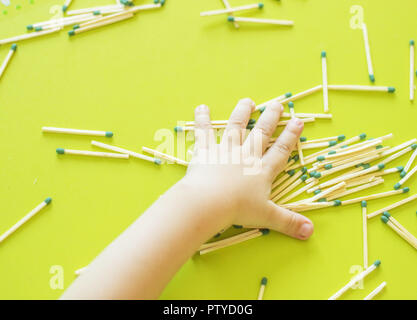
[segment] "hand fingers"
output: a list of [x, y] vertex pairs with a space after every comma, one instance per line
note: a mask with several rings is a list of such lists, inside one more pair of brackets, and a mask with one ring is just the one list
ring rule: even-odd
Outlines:
[[280, 118], [281, 114], [283, 110], [283, 106], [277, 101], [272, 101], [267, 107], [260, 117], [256, 124], [254, 128], [249, 135], [244, 144], [243, 151], [246, 157], [250, 156], [261, 157], [269, 144], [271, 137], [275, 130]]
[[297, 239], [304, 240], [308, 239], [312, 234], [314, 230], [313, 223], [309, 219], [302, 215], [280, 207], [271, 201], [268, 201], [267, 205], [266, 220], [267, 218], [266, 225], [267, 227]]
[[293, 118], [287, 125], [284, 130], [274, 143], [268, 150], [265, 154], [263, 158], [263, 165], [269, 170], [272, 177], [275, 177], [278, 173], [282, 171], [286, 165], [291, 152], [294, 148], [301, 134], [304, 127], [304, 123], [297, 118]]
[[195, 145], [197, 149], [199, 148], [208, 149], [211, 144], [214, 144], [214, 134], [213, 129], [211, 123], [209, 108], [205, 105], [199, 105], [195, 110]]
[[249, 98], [245, 98], [240, 100], [237, 104], [232, 113], [228, 121], [228, 123], [223, 135], [221, 145], [234, 146], [242, 144], [246, 131], [246, 129], [250, 116], [253, 111], [255, 107], [255, 103]]

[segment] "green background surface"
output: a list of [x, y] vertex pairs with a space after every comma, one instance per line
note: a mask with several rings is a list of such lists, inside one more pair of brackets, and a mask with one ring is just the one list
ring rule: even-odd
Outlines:
[[[88, 137], [42, 134], [41, 126], [51, 126], [114, 131], [111, 143], [136, 150], [142, 146], [157, 147], [153, 134], [160, 128], [173, 128], [178, 120], [192, 120], [194, 107], [202, 102], [210, 106], [213, 119], [226, 119], [239, 98], [248, 96], [260, 103], [288, 91], [296, 93], [321, 83], [320, 50], [327, 50], [329, 84], [369, 84], [361, 30], [350, 29], [351, 5], [363, 5], [368, 30], [377, 85], [389, 85], [398, 88], [395, 94], [330, 92], [329, 102], [333, 120], [307, 124], [304, 134], [312, 139], [340, 134], [350, 137], [363, 132], [374, 138], [391, 132], [396, 136], [386, 144], [392, 146], [416, 136], [417, 108], [408, 101], [409, 40], [417, 37], [417, 3], [413, 1], [392, 1], [383, 5], [377, 0], [356, 1], [344, 0], [266, 0], [263, 11], [243, 15], [257, 17], [295, 20], [295, 26], [291, 28], [241, 23], [239, 31], [222, 16], [201, 18], [199, 12], [223, 7], [220, 0], [168, 0], [164, 8], [139, 14], [132, 20], [69, 38], [65, 31], [20, 43], [17, 52], [0, 82], [0, 127], [1, 145], [0, 170], [0, 234], [48, 196], [54, 198], [51, 205], [0, 245], [0, 299], [56, 299], [64, 291], [50, 289], [50, 266], [61, 265], [65, 272], [65, 288], [74, 280], [74, 270], [85, 266], [167, 189], [184, 175], [185, 168], [174, 165], [158, 166], [139, 160], [96, 159], [55, 155], [56, 147], [93, 150]], [[192, 257], [163, 292], [162, 299], [253, 299], [257, 297], [260, 279], [266, 275], [269, 280], [264, 299], [326, 299], [351, 279], [350, 267], [362, 264], [362, 232], [360, 204], [344, 207], [308, 212], [315, 225], [315, 234], [305, 243], [276, 233], [206, 255]], [[417, 299], [417, 252], [378, 219], [369, 220], [369, 260], [382, 259], [381, 267], [366, 279], [363, 289], [351, 290], [343, 298], [360, 300], [384, 280], [389, 284], [379, 298], [392, 299]], [[39, 0], [34, 3], [13, 1], [7, 15], [0, 13], [0, 38], [25, 33], [25, 25], [52, 18], [54, 5], [63, 5], [60, 1]], [[417, 235], [416, 202], [391, 212], [412, 233]], [[322, 112], [322, 94], [318, 93], [295, 103], [298, 112]], [[385, 183], [359, 195], [390, 190], [399, 177], [395, 174], [386, 177]], [[370, 202], [368, 210], [373, 211], [406, 197], [402, 195]], [[74, 0], [71, 9], [115, 3], [111, 1]], [[232, 6], [254, 3], [250, 0], [230, 0]], [[413, 195], [417, 187], [415, 176], [407, 183]], [[4, 58], [9, 49], [9, 45], [0, 48], [0, 61]], [[405, 164], [408, 156], [395, 161], [394, 165]]]

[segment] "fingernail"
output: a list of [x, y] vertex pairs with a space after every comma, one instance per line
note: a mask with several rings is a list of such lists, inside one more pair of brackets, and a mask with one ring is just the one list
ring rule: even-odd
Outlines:
[[299, 233], [299, 237], [303, 239], [309, 238], [313, 232], [313, 225], [311, 223], [305, 222], [300, 228]]
[[204, 105], [200, 105], [195, 109], [198, 111], [203, 111], [208, 110], [208, 106], [203, 104]]

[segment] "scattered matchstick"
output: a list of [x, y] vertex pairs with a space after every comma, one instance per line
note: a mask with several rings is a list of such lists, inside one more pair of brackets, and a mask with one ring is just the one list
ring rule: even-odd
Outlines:
[[29, 31], [33, 30], [37, 28], [41, 28], [45, 27], [46, 28], [50, 28], [50, 26], [58, 25], [62, 24], [63, 25], [68, 22], [72, 22], [71, 23], [75, 21], [80, 20], [87, 18], [97, 18], [97, 15], [95, 15], [91, 13], [86, 13], [88, 14], [85, 14], [74, 16], [52, 19], [45, 21], [35, 23], [31, 24], [26, 27], [28, 31]]
[[[209, 248], [227, 244], [232, 243], [236, 240], [243, 239], [260, 231], [260, 230], [256, 228], [251, 230], [250, 230], [236, 235], [228, 238], [212, 242], [209, 242], [204, 244], [200, 246], [198, 250], [200, 251]], [[222, 234], [225, 231], [224, 228], [223, 230], [218, 233]]]
[[404, 176], [399, 182], [395, 184], [394, 189], [396, 190], [400, 188], [407, 180], [417, 172], [417, 164], [413, 169]]
[[393, 224], [405, 234], [416, 244], [417, 244], [417, 239], [394, 218], [390, 215], [388, 211], [385, 211], [383, 214], [383, 216], [387, 217]]
[[60, 27], [56, 27], [58, 28], [54, 28], [46, 30], [33, 33], [29, 33], [13, 37], [5, 39], [0, 40], [0, 45], [9, 44], [7, 43], [12, 43], [20, 41], [37, 37], [53, 33], [61, 30], [62, 28]]
[[[229, 0], [222, 0], [223, 3], [226, 9], [231, 9], [231, 7], [228, 1]], [[235, 20], [233, 23], [235, 28], [238, 29], [240, 27], [238, 23]], [[230, 14], [228, 15], [233, 17], [233, 13], [228, 13]]]
[[[400, 175], [401, 178], [405, 177], [405, 176], [413, 163], [417, 156], [417, 148], [415, 150], [410, 157], [406, 165]], [[415, 146], [417, 147], [417, 145]]]
[[66, 15], [70, 16], [97, 12], [104, 13], [106, 14], [119, 12], [124, 10], [125, 6], [116, 4], [116, 5], [101, 6], [88, 8], [78, 9], [76, 10], [66, 11]]
[[3, 63], [0, 68], [0, 80], [2, 76], [7, 67], [13, 56], [17, 48], [17, 45], [15, 44], [13, 44], [10, 49]]
[[324, 51], [321, 52], [322, 70], [322, 86], [323, 96], [324, 108], [324, 112], [327, 113], [329, 112], [328, 101], [328, 90], [327, 71], [327, 63], [326, 52]]
[[[264, 111], [267, 105], [275, 101], [279, 101], [278, 102], [285, 99], [286, 98], [288, 98], [292, 96], [292, 93], [290, 92], [288, 92], [282, 95], [272, 99], [260, 104], [255, 107], [255, 111], [259, 111], [258, 110], [262, 112]], [[288, 116], [289, 118], [290, 116], [287, 112]]]
[[345, 135], [337, 135], [339, 136], [335, 136], [323, 138], [316, 139], [310, 140], [305, 139], [307, 140], [301, 143], [304, 145], [306, 145], [312, 143], [319, 143], [332, 141], [336, 141], [340, 142], [345, 140]]
[[211, 16], [215, 15], [228, 14], [236, 12], [250, 10], [258, 8], [258, 9], [262, 9], [264, 6], [264, 4], [262, 3], [256, 3], [258, 4], [253, 4], [245, 5], [237, 7], [223, 9], [207, 11], [203, 12], [200, 13], [200, 16]]
[[366, 57], [368, 69], [369, 78], [371, 82], [375, 82], [375, 79], [373, 70], [371, 57], [370, 50], [368, 35], [367, 28], [365, 23], [362, 23], [362, 28], [364, 41]]
[[283, 176], [282, 176], [274, 181], [272, 185], [271, 190], [275, 189], [276, 187], [280, 185], [295, 174], [295, 170], [291, 170], [289, 171], [284, 173]]
[[104, 131], [88, 130], [70, 129], [66, 128], [46, 127], [42, 127], [42, 132], [51, 133], [71, 134], [76, 135], [98, 136], [108, 137], [109, 138], [113, 137], [113, 133], [109, 131]]
[[413, 101], [414, 99], [414, 89], [415, 91], [414, 80], [415, 75], [414, 72], [414, 63], [415, 57], [414, 59], [415, 53], [414, 40], [410, 40], [409, 45], [410, 43], [410, 64], [409, 83], [409, 87], [410, 91], [409, 96], [410, 101]]
[[56, 150], [57, 154], [78, 155], [87, 156], [100, 157], [109, 158], [128, 159], [130, 155], [126, 154], [113, 153], [99, 152], [81, 150], [63, 149], [65, 148], [57, 148]]
[[0, 236], [0, 243], [2, 242], [12, 234], [19, 228], [45, 207], [51, 203], [52, 199], [48, 197], [40, 204], [31, 211], [21, 219], [7, 231]]
[[115, 23], [129, 19], [133, 17], [135, 15], [132, 13], [123, 13], [122, 15], [114, 17], [114, 18], [104, 20], [104, 21], [88, 25], [82, 28], [73, 29], [68, 32], [68, 35], [71, 36], [92, 30]]
[[306, 172], [307, 172], [306, 168], [303, 168], [303, 170], [299, 170], [298, 172], [292, 174], [291, 177], [282, 184], [272, 192], [270, 198], [273, 199], [277, 196], [284, 190], [293, 183]]
[[369, 219], [378, 215], [384, 212], [389, 211], [400, 206], [417, 199], [417, 194], [416, 194], [409, 197], [395, 203], [384, 208], [371, 213], [367, 215], [368, 219]]
[[188, 166], [189, 163], [185, 161], [170, 155], [145, 147], [142, 147], [142, 150], [147, 153], [153, 154], [155, 157], [167, 160], [184, 166]]
[[[312, 113], [295, 113], [294, 115], [298, 118], [308, 118], [325, 119], [332, 119], [332, 114], [328, 114]], [[291, 116], [291, 114], [286, 112], [283, 112], [281, 116], [281, 117], [286, 118], [290, 118]]]
[[380, 184], [384, 183], [384, 179], [380, 178], [376, 178], [374, 181], [364, 184], [361, 185], [351, 189], [338, 193], [336, 193], [328, 198], [327, 200], [330, 201], [336, 199], [338, 199], [357, 192], [367, 189]]
[[415, 237], [411, 236], [407, 233], [402, 230], [403, 228], [404, 227], [400, 228], [396, 223], [394, 224], [391, 217], [388, 214], [388, 217], [384, 211], [384, 215], [381, 216], [381, 220], [386, 224], [393, 230], [402, 238], [412, 246], [416, 249], [417, 249], [417, 240]]
[[91, 144], [98, 147], [116, 152], [124, 154], [128, 154], [130, 156], [151, 162], [155, 163], [155, 164], [159, 165], [161, 164], [161, 160], [157, 158], [154, 158], [141, 154], [125, 149], [118, 147], [110, 145], [96, 141], [92, 140], [94, 141], [91, 141]]
[[295, 192], [291, 194], [282, 200], [281, 199], [280, 204], [284, 204], [303, 193], [307, 190], [312, 187], [318, 182], [315, 181], [313, 181], [308, 184], [306, 184], [306, 185]]
[[307, 174], [304, 174], [292, 184], [285, 189], [280, 193], [273, 198], [272, 201], [280, 204], [282, 203], [277, 201], [283, 197], [283, 196], [287, 194], [301, 184], [301, 183], [306, 181], [308, 177]]
[[368, 250], [367, 231], [367, 201], [362, 201], [361, 203], [362, 211], [362, 215], [363, 235], [363, 266], [365, 269], [368, 268]]
[[267, 282], [267, 278], [265, 277], [263, 277], [261, 281], [261, 284], [258, 296], [258, 300], [263, 300], [264, 293]]
[[373, 271], [381, 264], [381, 260], [376, 260], [373, 264], [353, 278], [343, 287], [337, 292], [328, 299], [329, 300], [335, 300], [337, 299], [348, 290], [353, 287], [356, 283], [363, 279], [369, 274]]
[[386, 282], [384, 281], [367, 296], [362, 300], [371, 300], [378, 294], [379, 294], [386, 285]]
[[328, 89], [330, 90], [341, 91], [376, 91], [393, 93], [395, 92], [395, 88], [390, 86], [372, 86], [352, 85], [328, 85]]
[[72, 1], [73, 0], [66, 0], [62, 8], [62, 11], [65, 12], [66, 12]]
[[270, 24], [284, 26], [293, 26], [295, 22], [288, 20], [283, 20], [267, 19], [253, 18], [241, 17], [237, 17], [229, 16], [227, 20], [230, 22], [247, 22], [251, 23]]

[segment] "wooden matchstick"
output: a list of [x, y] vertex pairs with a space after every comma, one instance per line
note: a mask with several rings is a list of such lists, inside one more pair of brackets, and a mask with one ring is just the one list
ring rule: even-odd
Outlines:
[[367, 28], [365, 23], [362, 23], [362, 28], [364, 41], [366, 57], [368, 69], [369, 78], [371, 82], [375, 82], [375, 79], [373, 70], [371, 57], [370, 50], [368, 35]]
[[306, 170], [300, 170], [297, 172], [292, 174], [290, 178], [288, 179], [282, 184], [277, 188], [274, 191], [274, 188], [272, 188], [273, 190], [270, 197], [272, 199], [274, 198], [284, 190], [306, 172]]
[[69, 20], [63, 20], [54, 24], [48, 24], [40, 27], [36, 27], [34, 28], [36, 32], [43, 30], [45, 30], [58, 27], [62, 28], [67, 26], [69, 25], [76, 24], [77, 27], [79, 23], [85, 22], [84, 23], [88, 22], [93, 23], [103, 17], [101, 16], [103, 15], [87, 15], [89, 16], [77, 18], [79, 17], [77, 16], [71, 16]]
[[[222, 0], [223, 3], [226, 9], [231, 9], [232, 7], [230, 5], [228, 0]], [[238, 23], [235, 20], [233, 23], [235, 28], [238, 29], [240, 27]], [[233, 13], [231, 13], [228, 15], [233, 17]]]
[[413, 101], [414, 99], [414, 89], [415, 91], [414, 80], [415, 74], [414, 67], [415, 53], [414, 40], [410, 40], [409, 45], [410, 43], [410, 63], [409, 82], [409, 88], [410, 92], [409, 93], [409, 97], [410, 101]]
[[116, 152], [124, 154], [128, 154], [130, 156], [144, 160], [160, 165], [161, 164], [161, 160], [157, 158], [154, 158], [141, 154], [125, 149], [118, 147], [110, 145], [96, 141], [92, 140], [94, 141], [91, 141], [91, 144], [98, 147]]
[[304, 142], [302, 142], [302, 145], [304, 145], [318, 143], [333, 141], [337, 141], [340, 142], [345, 140], [345, 135], [340, 135], [336, 136], [329, 137], [323, 138], [309, 140], [311, 139], [309, 139]]
[[[269, 100], [256, 106], [255, 108], [255, 112], [256, 111], [260, 110], [258, 111], [262, 112], [265, 110], [266, 106], [273, 102], [277, 101], [280, 102], [280, 101], [292, 96], [292, 93], [290, 92], [284, 94]], [[288, 113], [282, 113], [288, 115], [288, 117], [290, 117], [292, 116]]]
[[271, 187], [271, 190], [275, 189], [276, 187], [280, 185], [288, 179], [295, 174], [295, 170], [291, 170], [289, 171], [284, 173], [283, 176], [282, 176], [274, 181]]
[[291, 194], [282, 200], [281, 199], [280, 204], [285, 204], [292, 199], [298, 196], [303, 193], [307, 190], [314, 186], [317, 182], [316, 181], [312, 181], [312, 182], [306, 185], [295, 192]]
[[362, 217], [363, 237], [363, 266], [365, 269], [368, 268], [368, 250], [367, 231], [367, 201], [363, 201], [361, 202], [362, 212]]
[[128, 159], [130, 155], [126, 154], [113, 153], [99, 152], [81, 150], [63, 149], [65, 148], [57, 148], [56, 150], [57, 154], [78, 155], [88, 156], [97, 157], [109, 158]]
[[[212, 242], [209, 242], [204, 244], [200, 246], [198, 250], [200, 251], [209, 248], [227, 244], [234, 243], [235, 240], [246, 238], [251, 235], [258, 233], [261, 230], [257, 228], [250, 230], [236, 235], [228, 238]], [[219, 232], [220, 234], [224, 232], [226, 230], [223, 230]]]
[[395, 88], [390, 86], [372, 86], [352, 85], [328, 85], [328, 89], [330, 90], [341, 91], [367, 91], [372, 92], [370, 91], [383, 92], [393, 93], [395, 92]]
[[7, 55], [0, 68], [0, 80], [2, 76], [12, 58], [17, 48], [17, 45], [15, 44], [13, 44], [10, 49]]
[[72, 1], [73, 0], [66, 0], [62, 8], [62, 11], [65, 12], [66, 12]]
[[[280, 193], [273, 198], [272, 201], [274, 202], [278, 202], [278, 200], [282, 198], [282, 197], [290, 192], [303, 182], [304, 182], [307, 180], [308, 176], [305, 174], [304, 174], [292, 184], [285, 189]], [[279, 203], [281, 203], [280, 201]]]
[[258, 296], [258, 300], [263, 300], [264, 293], [267, 282], [267, 278], [265, 277], [263, 277], [261, 281], [261, 284]]
[[[332, 114], [311, 113], [294, 113], [295, 117], [300, 118], [308, 118], [325, 119], [332, 119]], [[281, 116], [283, 118], [290, 118], [291, 116], [291, 114], [286, 112], [283, 112]]]
[[394, 189], [398, 189], [412, 176], [417, 172], [417, 164], [413, 169], [404, 176], [399, 182], [395, 184]]
[[302, 150], [314, 149], [331, 147], [337, 144], [337, 141], [335, 140], [333, 140], [328, 142], [310, 143], [301, 143]]
[[380, 184], [384, 183], [384, 179], [380, 178], [376, 178], [374, 181], [364, 184], [361, 185], [354, 188], [348, 189], [348, 190], [337, 193], [327, 198], [327, 201], [332, 201], [330, 200], [338, 199], [343, 197], [372, 187]]
[[188, 166], [189, 163], [185, 161], [170, 155], [145, 147], [142, 147], [142, 150], [147, 153], [153, 154], [155, 157], [167, 160], [184, 166]]
[[0, 45], [9, 44], [7, 43], [12, 43], [24, 40], [33, 38], [38, 37], [56, 32], [61, 30], [63, 28], [59, 27], [56, 27], [58, 28], [54, 28], [42, 31], [31, 33], [29, 33], [13, 37], [5, 39], [0, 40]]
[[412, 246], [416, 249], [417, 249], [417, 239], [409, 237], [409, 235], [404, 232], [390, 220], [392, 219], [384, 215], [382, 215], [381, 218], [382, 221], [386, 224], [393, 230], [402, 238]]
[[284, 26], [293, 26], [294, 22], [289, 20], [285, 20], [265, 19], [255, 18], [241, 17], [237, 17], [229, 16], [228, 19], [229, 22], [247, 22], [251, 23], [270, 24]]
[[228, 238], [231, 240], [229, 242], [219, 245], [212, 246], [208, 248], [199, 251], [200, 255], [202, 255], [219, 249], [234, 245], [248, 240], [256, 238], [261, 236], [266, 235], [269, 233], [269, 229], [261, 229], [256, 232], [257, 233], [252, 233], [245, 237], [241, 237], [237, 238], [233, 237]]
[[[300, 118], [299, 120], [303, 122], [304, 123], [310, 123], [315, 121], [315, 118]], [[283, 121], [279, 121], [277, 124], [277, 126], [285, 126], [291, 121], [289, 120], [285, 120]]]
[[327, 73], [327, 69], [326, 52], [324, 51], [321, 52], [322, 70], [322, 84], [323, 98], [324, 108], [324, 112], [327, 113], [329, 112], [328, 99], [328, 88]]
[[337, 292], [328, 299], [329, 300], [336, 300], [348, 290], [353, 287], [356, 283], [363, 279], [369, 274], [375, 270], [381, 263], [380, 260], [376, 260], [373, 264], [357, 275], [352, 278], [348, 283]]
[[97, 12], [104, 13], [106, 14], [119, 12], [124, 10], [126, 6], [115, 4], [117, 5], [100, 6], [80, 9], [68, 11], [67, 10], [66, 15], [70, 16]]
[[334, 186], [319, 192], [315, 192], [317, 193], [312, 197], [301, 202], [304, 203], [309, 203], [314, 202], [320, 199], [325, 199], [326, 196], [332, 193], [337, 190], [342, 189], [346, 186], [346, 182], [343, 181], [338, 184]]
[[51, 133], [71, 134], [76, 135], [98, 136], [109, 137], [109, 138], [113, 137], [113, 133], [110, 131], [104, 131], [88, 130], [70, 129], [66, 128], [46, 127], [42, 127], [42, 132]]
[[75, 23], [78, 21], [83, 21], [83, 19], [88, 19], [86, 18], [92, 19], [96, 18], [99, 16], [92, 14], [94, 13], [88, 13], [86, 14], [79, 15], [75, 16], [72, 16], [48, 20], [31, 24], [26, 27], [28, 31], [34, 30], [38, 30], [39, 32], [39, 28], [50, 28], [51, 26], [55, 26], [60, 25], [65, 26], [68, 21], [71, 25], [71, 23]]
[[406, 165], [400, 175], [402, 179], [406, 175], [410, 168], [417, 156], [417, 148], [412, 154], [409, 159]]
[[413, 243], [416, 247], [417, 249], [417, 239], [403, 226], [394, 218], [392, 217], [388, 211], [383, 212], [383, 216], [387, 217], [392, 224], [394, 225], [406, 235]]
[[68, 32], [68, 35], [71, 36], [92, 30], [115, 23], [129, 19], [133, 17], [135, 15], [132, 13], [123, 13], [122, 15], [118, 16], [115, 17], [111, 19], [107, 19], [101, 22], [97, 22], [86, 26], [82, 28], [73, 29]]
[[223, 9], [207, 11], [203, 12], [200, 13], [200, 16], [211, 16], [215, 15], [228, 14], [241, 11], [245, 11], [249, 10], [256, 9], [256, 8], [261, 9], [264, 7], [263, 3], [256, 3], [258, 4], [253, 4], [245, 5], [237, 7]]
[[2, 242], [12, 234], [19, 228], [34, 216], [38, 213], [45, 207], [51, 203], [52, 199], [48, 197], [41, 203], [26, 215], [8, 230], [0, 236], [0, 243]]
[[383, 282], [368, 295], [362, 300], [371, 300], [378, 294], [379, 294], [386, 285], [386, 282], [385, 281]]
[[367, 215], [368, 219], [369, 219], [378, 215], [382, 213], [387, 211], [391, 211], [393, 209], [417, 199], [417, 194], [415, 194], [411, 196], [395, 203], [384, 208], [371, 213]]
[[417, 143], [417, 139], [414, 138], [401, 144], [394, 147], [389, 150], [382, 153], [382, 156], [386, 156], [394, 153], [398, 151], [406, 148], [410, 146], [413, 146], [412, 148], [415, 148], [415, 146], [412, 145]]
[[322, 89], [322, 85], [319, 85], [304, 91], [291, 96], [279, 102], [283, 103], [281, 104], [286, 104], [291, 101], [294, 101], [312, 94]]

